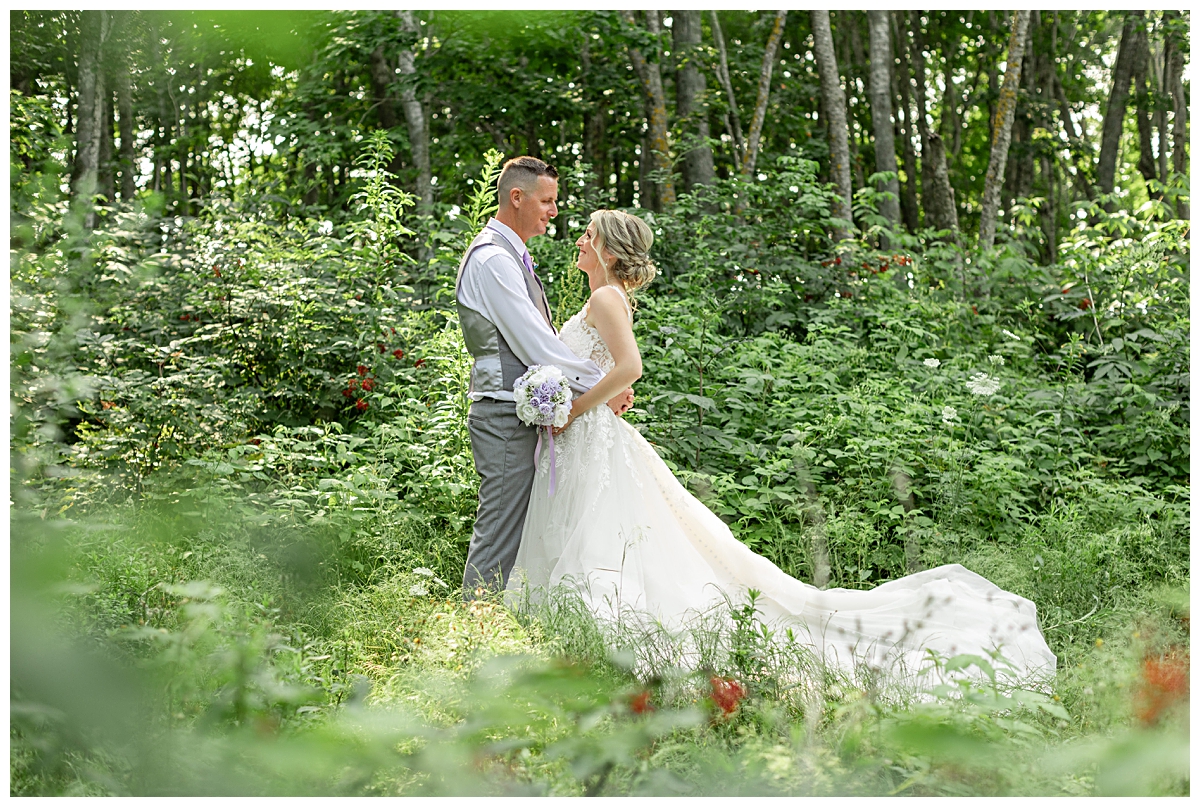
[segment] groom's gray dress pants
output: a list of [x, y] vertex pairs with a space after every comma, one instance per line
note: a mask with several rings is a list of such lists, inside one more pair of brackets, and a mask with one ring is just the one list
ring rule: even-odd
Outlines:
[[521, 423], [516, 414], [514, 403], [485, 399], [472, 403], [468, 417], [468, 425], [475, 467], [480, 476], [479, 505], [463, 579], [464, 597], [471, 599], [477, 586], [500, 590], [506, 584], [515, 562], [520, 543], [535, 472], [534, 455], [537, 439], [537, 430]]

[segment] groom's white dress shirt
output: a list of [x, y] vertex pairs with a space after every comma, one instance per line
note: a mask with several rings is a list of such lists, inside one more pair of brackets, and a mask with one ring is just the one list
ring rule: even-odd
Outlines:
[[[458, 290], [459, 302], [482, 315], [496, 327], [516, 357], [527, 365], [555, 365], [562, 370], [576, 395], [586, 392], [600, 380], [603, 374], [597, 365], [589, 360], [579, 358], [563, 344], [530, 298], [522, 273], [530, 270], [514, 261], [512, 255], [498, 245], [483, 245], [471, 254], [464, 268]], [[503, 236], [513, 247], [517, 254], [528, 256], [528, 251], [518, 235], [508, 226], [493, 217], [486, 226]], [[513, 401], [513, 393], [508, 390], [470, 393], [473, 400], [489, 399]]]

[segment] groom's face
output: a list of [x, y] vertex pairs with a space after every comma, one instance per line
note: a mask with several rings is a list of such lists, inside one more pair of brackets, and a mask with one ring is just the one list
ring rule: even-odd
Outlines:
[[523, 235], [527, 233], [529, 237], [545, 234], [550, 220], [558, 215], [557, 202], [558, 184], [556, 179], [545, 176], [538, 176], [536, 185], [521, 194], [521, 198], [517, 213], [520, 225], [517, 231]]

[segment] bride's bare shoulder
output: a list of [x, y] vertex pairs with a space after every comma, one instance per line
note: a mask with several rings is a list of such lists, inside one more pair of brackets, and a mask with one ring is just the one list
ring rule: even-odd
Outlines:
[[589, 310], [612, 314], [618, 313], [625, 315], [629, 310], [628, 302], [623, 294], [617, 287], [610, 285], [605, 285], [593, 291], [589, 299]]

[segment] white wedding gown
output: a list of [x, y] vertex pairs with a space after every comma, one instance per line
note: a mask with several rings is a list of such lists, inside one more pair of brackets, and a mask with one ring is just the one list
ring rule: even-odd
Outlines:
[[[550, 452], [543, 446], [518, 554], [508, 586], [513, 601], [520, 594], [536, 602], [549, 590], [564, 584], [577, 590], [596, 617], [612, 621], [622, 614], [648, 615], [669, 630], [678, 630], [700, 614], [725, 608], [725, 594], [735, 604], [745, 601], [749, 588], [762, 592], [756, 603], [765, 622], [787, 629], [826, 663], [848, 670], [865, 663], [875, 668], [897, 665], [912, 674], [928, 661], [928, 648], [945, 658], [964, 653], [981, 655], [998, 648], [1013, 668], [1002, 676], [1020, 680], [1053, 676], [1056, 662], [1037, 625], [1034, 603], [1004, 590], [958, 564], [947, 565], [884, 583], [872, 590], [819, 589], [791, 577], [736, 539], [726, 524], [687, 491], [641, 434], [602, 404], [581, 415], [556, 439], [556, 495], [548, 496]], [[564, 325], [559, 337], [576, 355], [593, 360], [605, 373], [613, 368], [612, 358], [599, 334], [585, 322], [587, 305]]]

